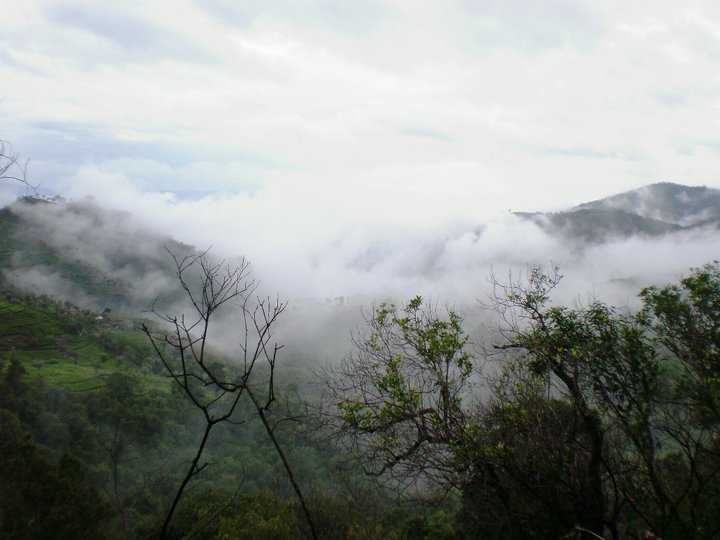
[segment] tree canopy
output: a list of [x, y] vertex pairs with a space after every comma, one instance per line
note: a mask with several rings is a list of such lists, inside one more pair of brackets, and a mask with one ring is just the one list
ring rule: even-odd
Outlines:
[[[337, 409], [337, 431], [361, 457], [368, 471], [402, 481], [433, 481], [462, 495], [464, 519], [469, 531], [490, 538], [605, 537], [622, 538], [642, 534], [674, 538], [715, 538], [720, 532], [720, 418], [718, 404], [720, 385], [720, 265], [714, 263], [695, 269], [678, 283], [640, 291], [641, 309], [632, 314], [597, 301], [575, 308], [551, 305], [552, 291], [562, 279], [558, 272], [532, 268], [526, 282], [496, 283], [494, 307], [502, 321], [502, 342], [495, 344], [495, 357], [502, 365], [498, 376], [480, 370], [486, 359], [469, 352], [461, 317], [451, 309], [441, 313], [417, 297], [401, 308], [383, 303], [367, 319], [368, 332], [357, 341], [356, 353], [330, 378], [331, 396]], [[489, 389], [482, 400], [471, 400], [469, 389], [474, 380], [483, 380]]]

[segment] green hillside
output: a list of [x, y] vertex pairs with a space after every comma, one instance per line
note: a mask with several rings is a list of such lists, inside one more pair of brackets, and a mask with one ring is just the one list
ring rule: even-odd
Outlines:
[[[202, 431], [201, 416], [169, 379], [139, 326], [143, 321], [78, 308], [70, 303], [5, 288], [0, 291], [0, 455], [7, 466], [0, 471], [0, 538], [146, 538], [155, 535]], [[258, 538], [259, 530], [267, 538], [296, 538], [303, 535], [303, 522], [285, 474], [250, 404], [242, 401], [236, 415], [237, 422], [217, 427], [206, 452], [208, 467], [194, 482], [176, 516], [174, 537], [225, 538]], [[357, 472], [345, 469], [345, 458], [315, 434], [313, 424], [298, 420], [282, 424], [276, 432], [294, 466], [295, 473], [312, 497], [323, 538], [345, 538], [354, 529], [358, 539], [370, 534], [405, 536], [404, 531], [433, 518], [433, 511], [404, 509]], [[279, 390], [280, 414], [302, 417], [307, 413], [291, 387]], [[36, 513], [50, 509], [51, 515]]]
[[5, 291], [0, 299], [0, 350], [12, 354], [21, 360], [30, 377], [41, 378], [51, 386], [67, 390], [78, 391], [97, 387], [111, 373], [125, 373], [142, 374], [144, 384], [156, 390], [168, 392], [169, 384], [159, 374], [161, 368], [144, 336], [138, 329], [138, 322], [113, 318], [107, 312], [103, 315], [53, 300], [46, 296], [35, 296]]
[[0, 211], [0, 282], [11, 283], [27, 290], [52, 294], [98, 310], [109, 308], [135, 314], [147, 309], [158, 295], [160, 303], [170, 303], [180, 297], [175, 284], [172, 262], [167, 251], [182, 255], [195, 253], [191, 247], [133, 226], [124, 214], [101, 209], [89, 203], [68, 203], [61, 200], [54, 202], [26, 197]]
[[[716, 262], [694, 270], [678, 283], [641, 290], [642, 310], [630, 314], [597, 301], [581, 307], [551, 306], [549, 293], [561, 278], [533, 267], [527, 285], [510, 283], [495, 308], [500, 321], [524, 320], [527, 325], [508, 327], [507, 343], [480, 342], [472, 354], [461, 316], [448, 309], [446, 316], [417, 297], [404, 308], [382, 303], [354, 338], [355, 354], [319, 373], [316, 369], [337, 326], [299, 338], [278, 356], [259, 354], [256, 372], [243, 371], [241, 348], [226, 356], [212, 345], [190, 348], [203, 325], [175, 326], [179, 319], [144, 318], [143, 309], [157, 298], [181, 312], [178, 270], [166, 250], [196, 254], [195, 249], [146, 231], [126, 217], [91, 205], [26, 199], [0, 211], [0, 457], [0, 538], [157, 538], [167, 515], [167, 539], [375, 539], [568, 538], [588, 530], [623, 529], [614, 538], [637, 538], [646, 530], [660, 530], [665, 538], [717, 538], [719, 447], [720, 268]], [[682, 225], [603, 205], [550, 214], [520, 214], [553, 234], [562, 234], [582, 245], [626, 237], [672, 235], [714, 220]], [[188, 273], [189, 291], [199, 284], [201, 322], [221, 305], [242, 310], [242, 293], [233, 294], [233, 273], [202, 258], [200, 276]], [[482, 347], [502, 353], [496, 373], [483, 372]], [[244, 329], [231, 319], [213, 319], [230, 343]], [[261, 325], [275, 314], [262, 306], [249, 323]], [[296, 335], [304, 329], [303, 311], [287, 312], [297, 324]], [[228, 401], [236, 404], [225, 421], [215, 424]], [[300, 485], [308, 505], [295, 496]], [[188, 485], [181, 498], [175, 499], [178, 487]]]

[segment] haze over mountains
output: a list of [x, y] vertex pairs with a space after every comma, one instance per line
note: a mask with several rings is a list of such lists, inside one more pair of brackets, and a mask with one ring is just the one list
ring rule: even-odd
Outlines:
[[566, 211], [547, 213], [517, 212], [518, 217], [532, 221], [549, 233], [563, 236], [568, 239], [583, 242], [601, 242], [635, 236], [656, 237], [703, 227], [718, 228], [720, 224], [720, 190], [701, 186], [686, 186], [666, 181], [623, 193], [581, 204]]
[[574, 210], [618, 210], [639, 215], [644, 218], [657, 220], [684, 226], [693, 226], [720, 219], [720, 190], [703, 186], [689, 186], [668, 182], [661, 182], [638, 189], [579, 205]]
[[[501, 213], [498, 218], [438, 229], [425, 234], [398, 228], [377, 234], [340, 233], [325, 244], [307, 245], [292, 229], [281, 232], [300, 243], [300, 250], [289, 253], [278, 250], [276, 259], [269, 259], [252, 241], [254, 236], [241, 237], [238, 251], [214, 248], [211, 254], [229, 259], [246, 254], [261, 285], [261, 294], [278, 295], [289, 301], [289, 310], [276, 329], [278, 342], [287, 344], [287, 353], [296, 365], [316, 366], [342, 358], [352, 349], [351, 334], [363, 325], [363, 310], [383, 300], [404, 301], [418, 293], [440, 305], [452, 304], [463, 314], [469, 331], [475, 335], [494, 331], [494, 314], [482, 306], [491, 293], [490, 273], [502, 281], [522, 277], [530, 264], [558, 265], [564, 277], [552, 300], [566, 305], [596, 297], [620, 307], [636, 305], [638, 292], [646, 285], [667, 283], [720, 255], [720, 233], [717, 226], [720, 209], [720, 190], [662, 183], [576, 206], [560, 213]], [[171, 230], [150, 226], [143, 216], [105, 208], [89, 200], [50, 202], [24, 199], [0, 210], [0, 282], [34, 294], [47, 294], [99, 312], [110, 307], [117, 316], [144, 317], [154, 300], [163, 312], [177, 314], [185, 310], [168, 249], [180, 255], [196, 253], [218, 242], [225, 248], [228, 238], [217, 238], [210, 229], [193, 248], [182, 226]], [[214, 346], [230, 354], [236, 350], [237, 321], [231, 316], [215, 321], [212, 331]], [[199, 233], [192, 211], [186, 215], [188, 230]]]
[[[519, 212], [470, 227], [466, 225], [435, 231], [423, 237], [390, 230], [386, 236], [341, 237], [320, 249], [308, 249], [307, 260], [264, 260], [248, 241], [249, 249], [216, 255], [234, 257], [245, 253], [256, 266], [256, 273], [270, 291], [295, 299], [312, 298], [318, 301], [348, 302], [365, 305], [383, 298], [425, 294], [443, 301], [472, 302], [483, 296], [490, 272], [521, 271], [531, 264], [558, 264], [566, 275], [566, 295], [607, 294], [611, 301], [624, 301], [642, 285], [662, 281], [716, 257], [720, 243], [720, 190], [669, 183], [659, 183], [551, 213]], [[193, 248], [164, 231], [150, 229], [131, 214], [103, 208], [89, 201], [49, 203], [24, 199], [0, 211], [2, 278], [23, 289], [51, 294], [85, 306], [142, 311], [158, 296], [168, 302], [177, 297], [171, 261], [166, 248], [178, 253], [191, 253]], [[306, 283], [301, 280], [303, 263], [314, 269]], [[200, 250], [214, 243], [210, 236]]]
[[142, 228], [130, 215], [101, 208], [89, 202], [69, 203], [61, 200], [51, 201], [27, 197], [0, 211], [0, 265], [3, 279], [28, 292], [49, 294], [85, 307], [123, 309], [136, 313], [148, 308], [157, 296], [166, 301], [178, 295], [173, 280], [173, 268], [168, 249], [181, 255], [192, 252], [192, 248]]

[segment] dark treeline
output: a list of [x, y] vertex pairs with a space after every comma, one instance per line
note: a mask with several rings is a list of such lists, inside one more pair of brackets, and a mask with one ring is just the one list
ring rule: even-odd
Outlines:
[[[163, 366], [136, 322], [114, 317], [110, 311], [99, 314], [48, 298], [5, 289], [0, 300], [0, 468], [0, 538], [156, 538], [169, 506], [202, 434], [202, 418], [180, 389], [168, 379]], [[214, 431], [203, 460], [208, 464], [184, 495], [167, 538], [302, 538], [308, 531], [284, 471], [249, 402], [240, 402], [233, 422], [220, 425]], [[293, 464], [294, 472], [306, 493], [321, 538], [437, 537], [435, 531], [450, 526], [443, 508], [409, 505], [351, 469], [349, 460], [316, 432], [317, 422], [311, 419], [293, 384], [279, 388], [274, 411], [278, 417], [294, 419], [278, 425], [276, 432]], [[158, 332], [161, 328], [151, 321], [142, 321]]]
[[[599, 302], [576, 308], [551, 306], [550, 295], [561, 279], [558, 273], [532, 269], [526, 282], [496, 283], [492, 306], [498, 316], [501, 339], [479, 354], [472, 354], [460, 317], [452, 311], [441, 313], [416, 298], [403, 308], [383, 304], [371, 313], [367, 335], [357, 341], [357, 353], [330, 374], [329, 386], [340, 413], [336, 428], [345, 435], [345, 443], [364, 457], [364, 466], [374, 474], [394, 476], [399, 483], [422, 477], [461, 496], [462, 505], [454, 523], [462, 538], [623, 538], [712, 539], [720, 535], [720, 266], [713, 264], [695, 270], [678, 284], [641, 290], [642, 309], [631, 315]], [[488, 394], [481, 400], [471, 388], [478, 371], [484, 371]], [[496, 371], [487, 369], [494, 359]]]
[[[293, 383], [278, 387], [263, 420], [250, 400], [240, 400], [231, 420], [214, 428], [202, 458], [203, 465], [190, 480], [168, 529], [168, 538], [301, 538], [310, 535], [304, 514], [262, 421], [268, 419], [302, 489], [319, 538], [514, 538], [711, 539], [720, 535], [720, 267], [715, 263], [693, 271], [677, 284], [641, 290], [642, 308], [631, 314], [597, 302], [574, 308], [551, 305], [551, 293], [561, 277], [533, 268], [525, 283], [496, 283], [494, 302], [501, 338], [489, 343], [473, 343], [457, 313], [430, 308], [418, 297], [402, 307], [384, 304], [373, 310], [351, 356], [323, 374], [325, 390], [301, 395]], [[179, 359], [171, 341], [159, 346], [172, 362], [164, 361], [141, 330], [160, 337], [168, 329], [156, 322], [115, 318], [110, 310], [101, 314], [7, 288], [0, 301], [0, 526], [1, 538], [156, 538], [196, 450], [204, 428], [202, 415], [167, 369]], [[206, 361], [214, 373], [228, 373], [232, 364], [212, 352]]]

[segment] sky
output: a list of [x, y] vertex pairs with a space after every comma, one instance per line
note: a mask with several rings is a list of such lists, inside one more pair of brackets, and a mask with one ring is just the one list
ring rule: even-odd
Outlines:
[[[44, 190], [77, 199], [90, 196], [103, 205], [136, 213], [149, 225], [199, 245], [213, 245], [228, 253], [248, 253], [274, 272], [302, 283], [315, 276], [310, 291], [323, 288], [318, 259], [337, 254], [323, 271], [336, 276], [335, 268], [392, 252], [401, 280], [406, 246], [417, 252], [428, 233], [453, 239], [489, 220], [503, 220], [509, 210], [554, 210], [662, 180], [720, 187], [720, 4], [713, 1], [512, 0], [380, 1], [279, 0], [65, 1], [26, 0], [5, 5], [0, 43], [0, 136], [30, 161], [30, 179]], [[536, 233], [516, 230], [499, 235], [496, 248], [530, 237]], [[0, 186], [0, 202], [10, 200], [9, 188]], [[527, 258], [543, 255], [538, 242]]]

